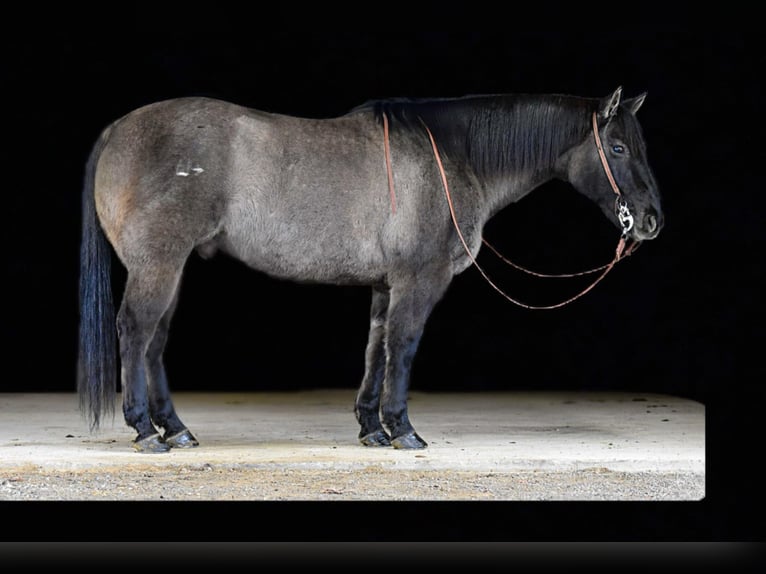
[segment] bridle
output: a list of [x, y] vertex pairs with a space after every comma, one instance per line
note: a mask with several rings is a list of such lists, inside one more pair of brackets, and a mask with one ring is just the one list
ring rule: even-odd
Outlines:
[[[599, 283], [618, 262], [631, 254], [641, 242], [635, 241], [626, 248], [629, 231], [633, 228], [634, 218], [615, 180], [604, 152], [598, 129], [597, 114], [593, 111], [592, 124], [594, 138], [602, 166], [612, 189], [616, 196], [614, 209], [622, 230], [612, 261], [599, 267], [582, 272], [565, 274], [545, 274], [531, 271], [512, 262], [503, 256], [482, 237], [482, 242], [504, 262], [524, 272], [538, 277], [551, 278], [574, 277], [602, 271], [600, 275], [586, 288], [574, 296], [557, 304], [542, 306], [529, 305], [512, 298], [499, 288], [488, 276], [475, 259], [463, 236], [458, 223], [444, 168], [434, 136], [423, 119], [419, 118], [429, 138], [438, 168], [448, 204], [452, 221], [458, 237], [472, 263], [488, 283], [507, 300], [521, 307], [534, 310], [555, 309], [570, 303], [584, 295]], [[387, 115], [383, 111], [384, 141], [384, 149], [388, 179], [392, 213], [396, 214], [396, 200], [390, 154], [389, 139], [389, 128]]]
[[597, 114], [593, 111], [592, 118], [592, 125], [595, 143], [604, 170], [611, 187], [616, 196], [615, 201], [615, 210], [618, 220], [622, 227], [622, 236], [626, 237], [628, 233], [633, 226], [634, 220], [626, 202], [622, 196], [614, 178], [609, 165], [600, 139], [597, 121]]

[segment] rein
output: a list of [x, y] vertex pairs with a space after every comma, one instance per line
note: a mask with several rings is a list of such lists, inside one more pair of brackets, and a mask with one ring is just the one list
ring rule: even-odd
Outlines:
[[[538, 277], [549, 278], [575, 277], [603, 271], [592, 283], [579, 293], [559, 303], [545, 306], [534, 306], [519, 301], [509, 296], [492, 281], [473, 256], [461, 231], [458, 223], [444, 168], [436, 142], [430, 130], [423, 120], [419, 118], [429, 138], [445, 192], [452, 221], [459, 239], [472, 263], [492, 288], [509, 301], [523, 308], [534, 310], [548, 310], [562, 307], [580, 298], [594, 288], [618, 262], [632, 253], [639, 242], [634, 242], [626, 249], [627, 235], [633, 225], [633, 217], [616, 183], [606, 158], [598, 131], [596, 112], [592, 112], [592, 123], [595, 142], [603, 168], [612, 189], [616, 196], [615, 203], [615, 211], [622, 228], [622, 233], [615, 250], [614, 258], [608, 263], [599, 267], [578, 273], [562, 274], [544, 274], [528, 270], [512, 262], [503, 256], [482, 237], [482, 242], [504, 262], [521, 271]], [[383, 115], [384, 135], [384, 147], [392, 211], [396, 214], [396, 201], [390, 155], [388, 118], [384, 111]]]

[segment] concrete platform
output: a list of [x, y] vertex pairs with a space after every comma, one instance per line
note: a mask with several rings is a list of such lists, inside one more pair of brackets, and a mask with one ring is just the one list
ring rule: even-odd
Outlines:
[[335, 389], [287, 393], [174, 393], [178, 413], [201, 443], [197, 448], [161, 454], [139, 454], [130, 447], [135, 433], [123, 423], [118, 405], [115, 421], [109, 421], [93, 436], [79, 413], [75, 394], [0, 394], [0, 500], [142, 499], [417, 500], [446, 499], [535, 500], [701, 500], [705, 494], [705, 407], [697, 402], [662, 394], [582, 392], [411, 393], [410, 417], [418, 432], [430, 445], [421, 451], [362, 447], [357, 441], [358, 426], [353, 415], [354, 390]]

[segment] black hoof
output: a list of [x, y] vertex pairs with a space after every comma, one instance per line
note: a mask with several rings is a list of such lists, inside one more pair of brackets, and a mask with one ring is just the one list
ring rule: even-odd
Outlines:
[[383, 430], [379, 430], [372, 433], [359, 437], [360, 442], [365, 446], [377, 447], [382, 446], [390, 446], [391, 444], [390, 438]]
[[133, 448], [140, 453], [161, 453], [170, 451], [170, 446], [164, 442], [163, 438], [157, 433], [142, 439], [136, 439], [133, 443]]
[[397, 449], [421, 449], [427, 447], [427, 443], [414, 432], [394, 438], [391, 442], [392, 446]]
[[200, 444], [197, 440], [187, 428], [177, 433], [164, 439], [166, 444], [173, 448], [192, 448], [197, 446]]

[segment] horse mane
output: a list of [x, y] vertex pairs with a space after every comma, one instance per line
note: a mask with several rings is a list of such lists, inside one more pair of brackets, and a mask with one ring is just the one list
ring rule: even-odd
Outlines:
[[352, 111], [372, 110], [378, 122], [382, 122], [383, 114], [388, 116], [392, 128], [424, 134], [423, 122], [429, 127], [442, 153], [454, 160], [467, 162], [478, 175], [486, 177], [521, 171], [532, 172], [550, 167], [559, 155], [590, 130], [589, 115], [597, 107], [597, 100], [563, 95], [502, 94], [498, 95], [475, 95], [451, 98], [408, 99], [398, 98], [368, 101]]

